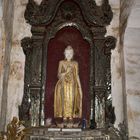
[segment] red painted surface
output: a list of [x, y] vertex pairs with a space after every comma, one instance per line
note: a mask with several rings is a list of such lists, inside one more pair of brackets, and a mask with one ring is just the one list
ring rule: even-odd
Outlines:
[[53, 114], [54, 95], [54, 91], [57, 80], [58, 82], [57, 75], [59, 61], [64, 59], [64, 49], [65, 49], [67, 45], [72, 45], [73, 48], [75, 53], [74, 58], [78, 63], [79, 65], [79, 72], [80, 78], [83, 94], [83, 118], [85, 118], [89, 120], [90, 110], [90, 103], [89, 88], [89, 84], [90, 64], [90, 46], [87, 41], [86, 41], [83, 39], [81, 34], [76, 28], [72, 27], [66, 27], [57, 32], [55, 38], [51, 39], [48, 46], [47, 63], [47, 70], [46, 91], [46, 95], [45, 99], [46, 103], [45, 104], [45, 117], [48, 118], [53, 118]]

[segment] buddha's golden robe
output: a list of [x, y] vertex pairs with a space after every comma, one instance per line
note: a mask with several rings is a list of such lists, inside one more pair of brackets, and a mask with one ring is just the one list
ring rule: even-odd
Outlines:
[[59, 80], [58, 81], [55, 87], [54, 102], [54, 116], [55, 118], [59, 117], [64, 118], [81, 118], [82, 116], [82, 91], [80, 82], [78, 72], [78, 63], [75, 61], [71, 61], [63, 60], [59, 62], [58, 75]]

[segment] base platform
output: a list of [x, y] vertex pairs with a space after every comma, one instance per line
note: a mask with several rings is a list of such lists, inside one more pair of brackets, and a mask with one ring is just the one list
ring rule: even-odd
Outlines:
[[29, 133], [26, 134], [25, 140], [111, 140], [109, 135], [108, 135], [104, 133], [100, 130], [89, 130], [73, 129], [67, 129], [51, 128], [52, 129], [44, 128], [31, 128], [29, 132]]

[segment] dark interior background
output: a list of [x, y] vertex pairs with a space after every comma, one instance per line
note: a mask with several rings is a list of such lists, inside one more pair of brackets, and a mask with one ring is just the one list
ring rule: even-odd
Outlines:
[[79, 74], [82, 88], [83, 94], [83, 111], [82, 116], [88, 120], [89, 120], [90, 112], [90, 100], [89, 89], [90, 61], [90, 47], [89, 43], [85, 40], [83, 38], [80, 32], [80, 31], [73, 27], [66, 27], [57, 32], [56, 37], [50, 40], [48, 45], [47, 63], [46, 74], [47, 72], [46, 79], [46, 92], [45, 99], [46, 97], [45, 110], [45, 118], [54, 118], [54, 112], [53, 114], [54, 107], [53, 109], [54, 99], [54, 92], [55, 86], [58, 80], [57, 76], [58, 68], [59, 61], [64, 59], [64, 49], [68, 46], [66, 45], [70, 45], [73, 47], [74, 51], [74, 60], [76, 60], [78, 62], [79, 66]]

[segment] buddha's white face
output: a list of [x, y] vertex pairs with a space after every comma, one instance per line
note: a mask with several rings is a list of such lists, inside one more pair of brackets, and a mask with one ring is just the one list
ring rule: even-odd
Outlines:
[[65, 54], [64, 52], [65, 56], [65, 59], [69, 61], [72, 59], [74, 54], [73, 55], [73, 50], [65, 50]]

